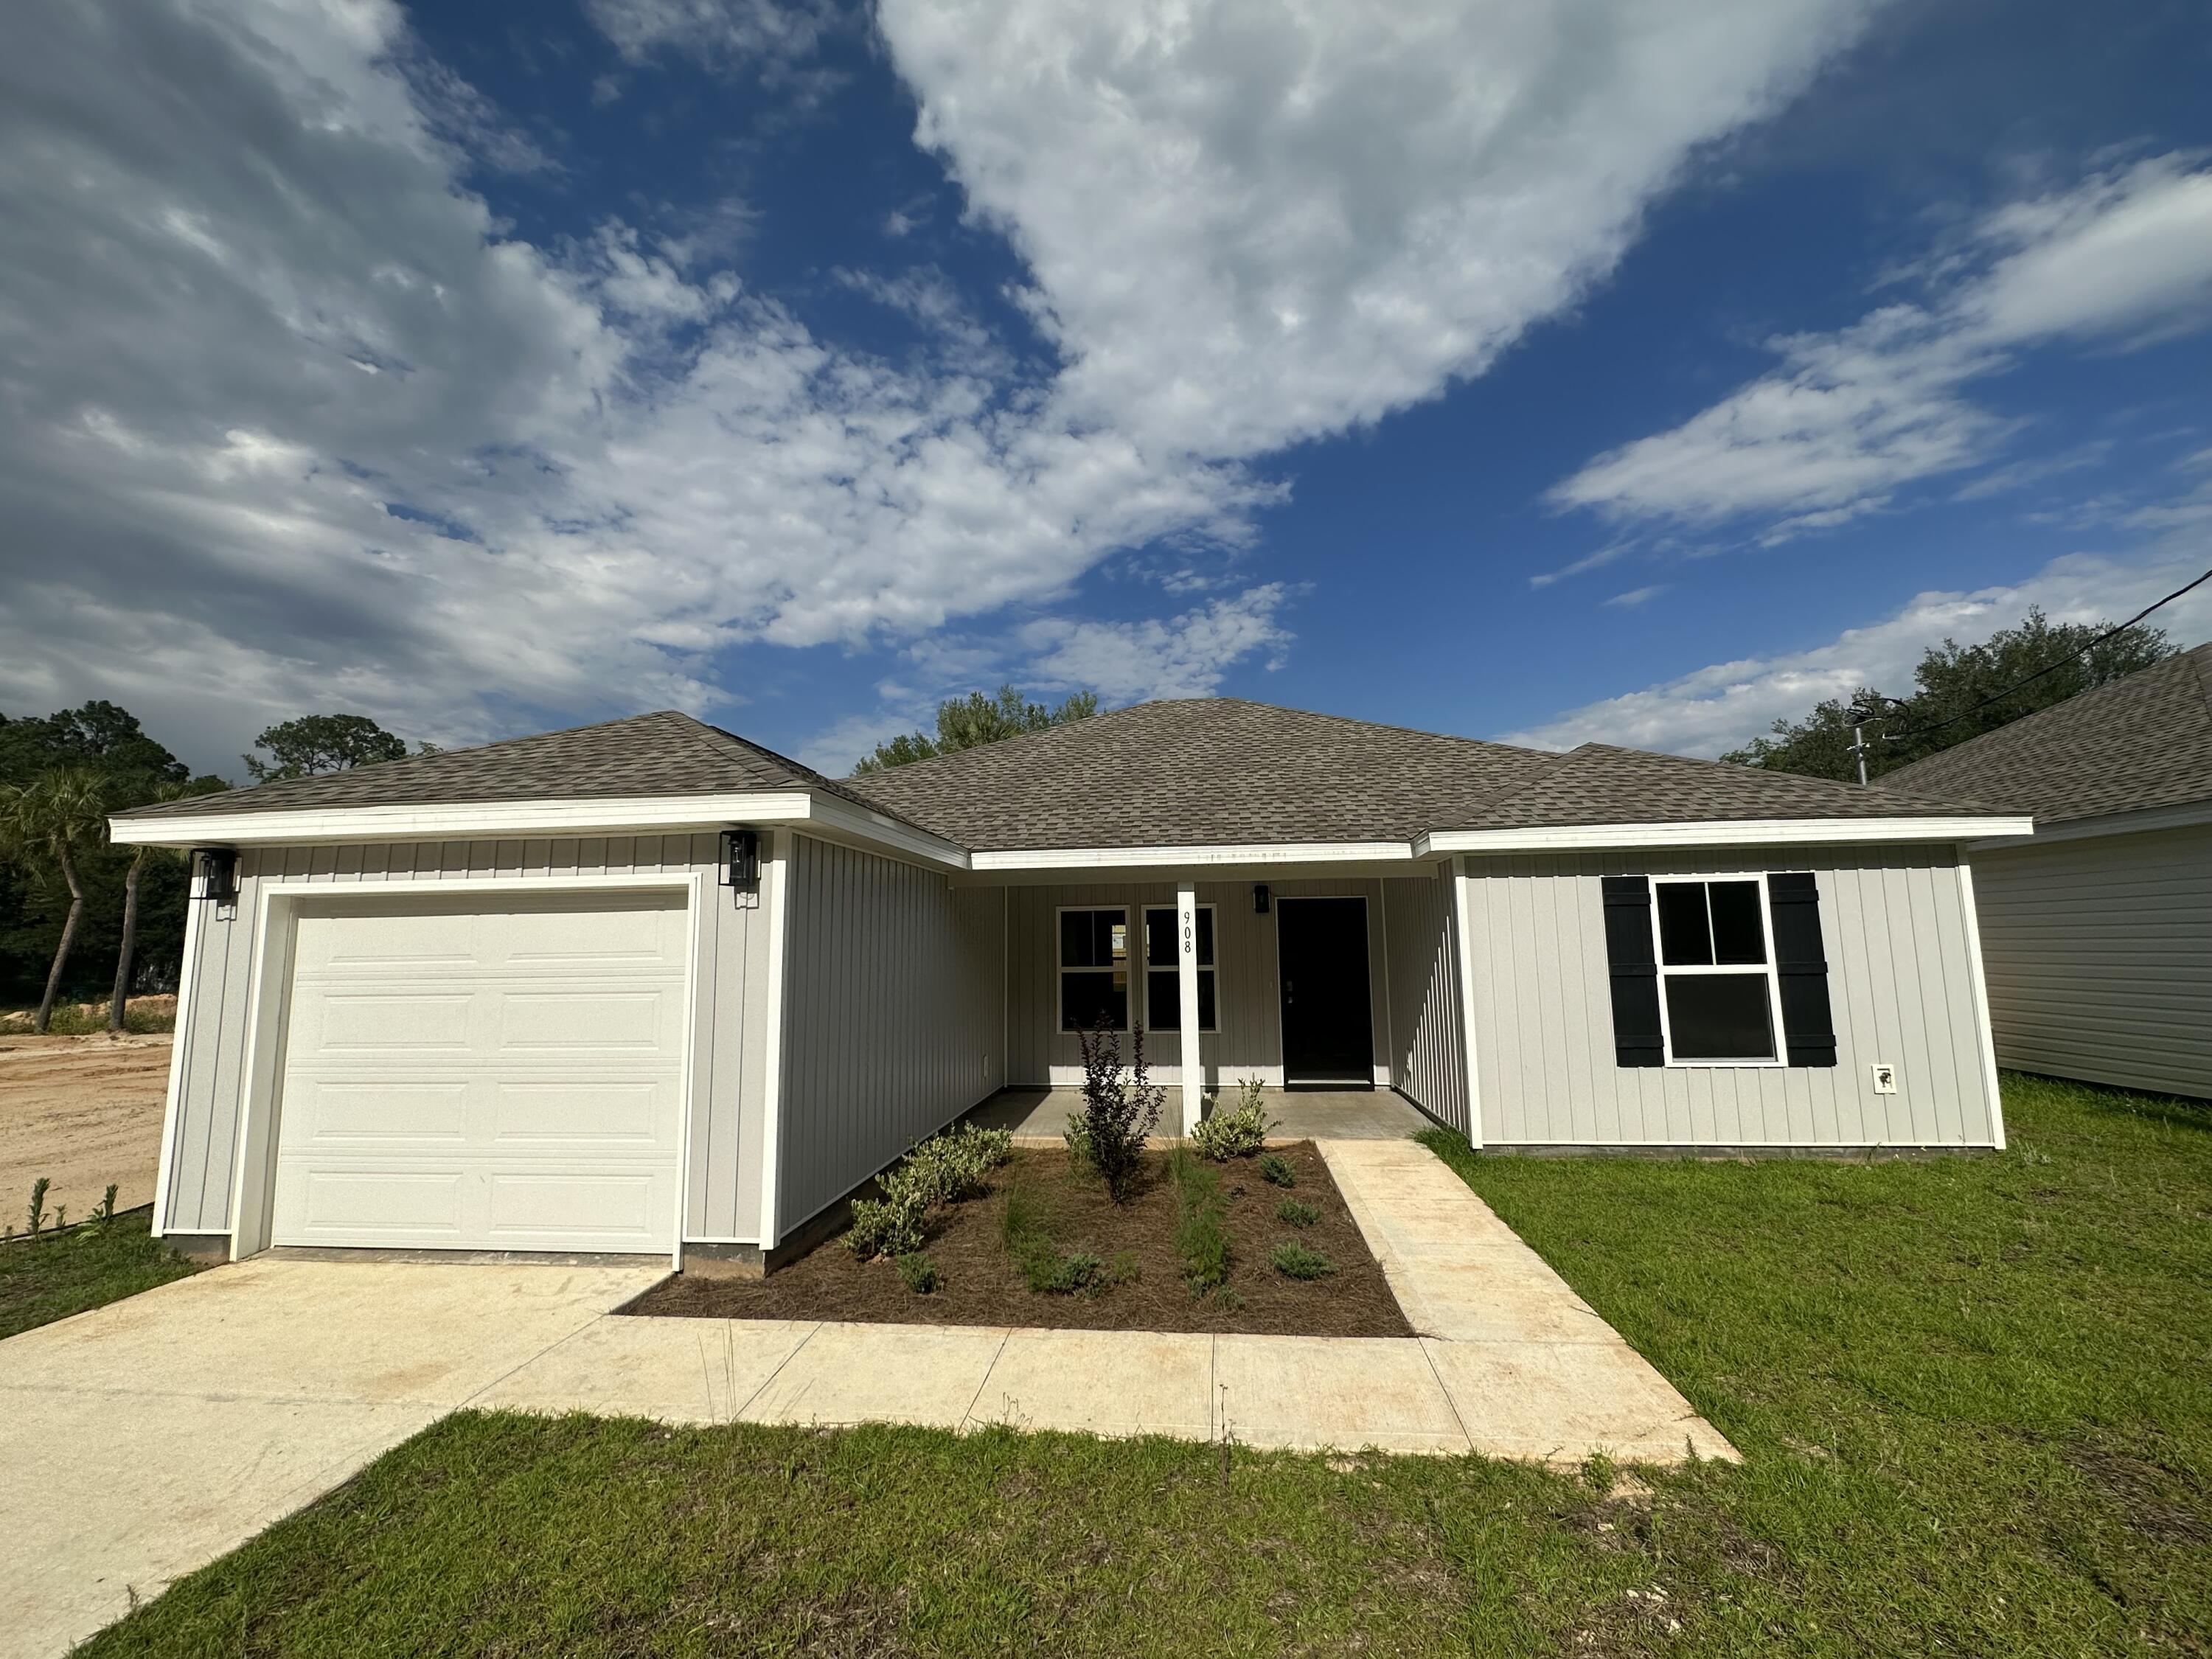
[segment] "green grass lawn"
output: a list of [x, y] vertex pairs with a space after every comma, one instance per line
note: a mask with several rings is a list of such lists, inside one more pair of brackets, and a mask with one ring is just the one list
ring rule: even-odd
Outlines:
[[0, 1245], [0, 1339], [119, 1299], [186, 1275], [198, 1269], [149, 1237], [151, 1206], [122, 1214], [104, 1225], [80, 1226], [35, 1240], [15, 1240]]
[[1168, 1443], [908, 1431], [664, 1430], [638, 1423], [464, 1415], [433, 1427], [324, 1501], [187, 1581], [90, 1645], [91, 1655], [830, 1654], [2205, 1654], [2212, 1635], [2212, 1117], [2172, 1104], [2016, 1078], [2007, 1083], [2013, 1150], [1994, 1157], [1865, 1164], [1486, 1158], [1440, 1137], [1437, 1148], [1745, 1452], [1746, 1463], [1580, 1479], [1472, 1459], [1323, 1459]]

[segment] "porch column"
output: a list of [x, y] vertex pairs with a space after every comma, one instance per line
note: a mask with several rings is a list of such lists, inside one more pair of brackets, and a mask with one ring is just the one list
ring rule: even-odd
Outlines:
[[1182, 1132], [1188, 1136], [1201, 1121], [1203, 1091], [1197, 951], [1197, 904], [1194, 883], [1186, 880], [1177, 885], [1177, 956], [1182, 1094]]

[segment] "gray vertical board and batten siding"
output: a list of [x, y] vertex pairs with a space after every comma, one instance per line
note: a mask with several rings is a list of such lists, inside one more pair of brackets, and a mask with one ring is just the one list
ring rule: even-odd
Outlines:
[[1392, 1037], [1391, 1074], [1396, 1087], [1433, 1116], [1464, 1133], [1468, 1127], [1464, 1035], [1457, 955], [1454, 938], [1454, 888], [1449, 874], [1382, 881]]
[[951, 888], [944, 873], [798, 835], [790, 858], [777, 1231], [784, 1236], [1004, 1085], [1005, 895], [998, 889]]
[[[1487, 1144], [1760, 1146], [1989, 1146], [1996, 1139], [1997, 1112], [1987, 1085], [1982, 1029], [1973, 992], [1971, 933], [1954, 848], [1745, 848], [1693, 853], [1623, 852], [1469, 859], [1469, 932], [1474, 965], [1478, 1091]], [[1622, 1068], [1615, 1061], [1600, 879], [1606, 874], [1725, 874], [1808, 869], [1816, 875], [1838, 1050], [1836, 1067], [1721, 1066]], [[1869, 1068], [1879, 1060], [1898, 1067], [1897, 1093], [1875, 1094]]]
[[[1078, 1036], [1059, 1029], [1057, 910], [1068, 906], [1127, 906], [1133, 929], [1139, 927], [1143, 907], [1176, 905], [1178, 884], [1168, 880], [1144, 883], [1091, 883], [1010, 887], [1006, 998], [1009, 1081], [1019, 1086], [1080, 1081], [1082, 1060]], [[1255, 914], [1251, 881], [1195, 883], [1197, 902], [1215, 908], [1217, 1033], [1205, 1034], [1201, 1044], [1208, 1086], [1233, 1085], [1244, 1076], [1261, 1073], [1280, 1079], [1281, 1023], [1274, 913]], [[1270, 880], [1273, 899], [1355, 896], [1367, 900], [1370, 986], [1375, 1067], [1386, 1073], [1390, 1064], [1389, 1013], [1383, 996], [1386, 972], [1380, 881], [1364, 879]], [[1177, 1030], [1146, 1031], [1147, 1063], [1179, 1079], [1182, 1045]], [[1133, 997], [1141, 995], [1140, 982], [1133, 976]]]
[[2007, 1066], [2114, 1085], [2212, 1098], [2212, 825], [2098, 836], [1977, 854], [1972, 861], [1997, 1057]]
[[703, 834], [250, 849], [240, 855], [239, 901], [234, 908], [208, 906], [199, 918], [187, 1028], [178, 1033], [181, 1085], [168, 1173], [164, 1229], [179, 1234], [228, 1232], [245, 1091], [243, 1074], [256, 908], [264, 883], [276, 878], [302, 883], [514, 879], [605, 875], [705, 873], [694, 982], [693, 1101], [685, 1230], [686, 1238], [743, 1238], [757, 1227], [758, 1182], [741, 1172], [757, 1170], [758, 1131], [756, 1109], [764, 1065], [760, 1010], [766, 971], [766, 928], [757, 925], [757, 898], [716, 885], [718, 838]]

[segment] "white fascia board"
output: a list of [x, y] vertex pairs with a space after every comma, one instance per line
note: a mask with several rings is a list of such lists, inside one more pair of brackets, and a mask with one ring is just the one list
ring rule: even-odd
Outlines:
[[1417, 854], [1474, 854], [1622, 848], [1654, 848], [1785, 844], [1958, 842], [1996, 836], [2025, 836], [2033, 833], [2033, 819], [2024, 816], [1823, 819], [1728, 820], [1428, 832], [1413, 843]]
[[966, 854], [951, 843], [847, 801], [801, 790], [704, 795], [591, 798], [224, 812], [110, 819], [111, 838], [116, 844], [196, 847], [428, 842], [664, 833], [713, 829], [726, 824], [816, 824], [953, 869], [967, 868]]
[[[2056, 823], [2038, 823], [2033, 839], [2039, 845], [2124, 834], [2145, 833], [2212, 824], [2212, 799], [2162, 807], [2140, 809]], [[1969, 843], [1968, 853], [1992, 851], [2022, 844], [2020, 839], [2008, 836]]]
[[1023, 849], [976, 852], [969, 855], [969, 867], [977, 872], [1066, 869], [1279, 865], [1328, 862], [1411, 863], [1418, 857], [1412, 844], [1397, 840], [1359, 842], [1226, 844], [1088, 848]]

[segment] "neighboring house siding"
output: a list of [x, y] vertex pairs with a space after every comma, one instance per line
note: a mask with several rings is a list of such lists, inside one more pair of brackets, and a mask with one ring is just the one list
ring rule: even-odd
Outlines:
[[757, 898], [714, 885], [717, 837], [703, 835], [252, 849], [242, 854], [236, 910], [207, 908], [200, 916], [187, 1027], [177, 1035], [183, 1080], [170, 1164], [164, 1228], [173, 1233], [228, 1232], [243, 1097], [242, 1075], [256, 910], [263, 883], [273, 878], [307, 882], [506, 878], [515, 881], [608, 874], [708, 872], [695, 972], [694, 1090], [685, 1236], [712, 1238], [736, 1237], [757, 1210], [757, 1181], [740, 1176], [740, 1103], [758, 1100], [764, 1061], [758, 1011], [766, 969], [766, 928], [757, 925]]
[[[1078, 1036], [1059, 1030], [1057, 910], [1069, 906], [1127, 905], [1135, 927], [1142, 906], [1175, 905], [1178, 887], [1171, 881], [1139, 884], [1081, 884], [1010, 887], [1006, 988], [1010, 1082], [1018, 1085], [1079, 1083], [1083, 1073]], [[1206, 1034], [1200, 1043], [1208, 1086], [1231, 1085], [1248, 1075], [1281, 1082], [1281, 1026], [1274, 913], [1255, 913], [1252, 882], [1197, 882], [1197, 902], [1216, 907], [1218, 1033]], [[1367, 900], [1370, 984], [1375, 1066], [1387, 1078], [1391, 1061], [1380, 881], [1373, 879], [1269, 881], [1275, 897], [1358, 896]], [[1146, 1059], [1160, 1081], [1180, 1081], [1180, 1033], [1171, 1030], [1146, 1032]]]
[[1467, 1082], [1458, 967], [1452, 932], [1453, 885], [1449, 876], [1382, 881], [1386, 917], [1393, 1077], [1398, 1088], [1434, 1116], [1465, 1132], [1468, 1127]]
[[781, 1237], [1003, 1085], [1004, 896], [997, 889], [951, 889], [945, 874], [801, 836], [792, 837], [778, 1215]]
[[[1992, 1145], [1996, 1129], [1972, 987], [1971, 945], [1954, 849], [1943, 848], [1748, 848], [1693, 854], [1593, 854], [1470, 860], [1470, 938], [1475, 983], [1478, 1085], [1486, 1141], [1494, 1145], [1616, 1145], [1772, 1146]], [[1600, 878], [1609, 873], [1729, 873], [1754, 871], [1812, 871], [1817, 878], [1838, 1062], [1833, 1068], [1727, 1067], [1620, 1068], [1615, 1060]], [[1875, 1094], [1869, 1068], [1877, 1061], [1898, 1067], [1897, 1093]]]
[[2212, 1097], [2212, 825], [2168, 831], [2110, 836], [1976, 854], [1972, 865], [1998, 1058], [2007, 1066], [2129, 1087]]

